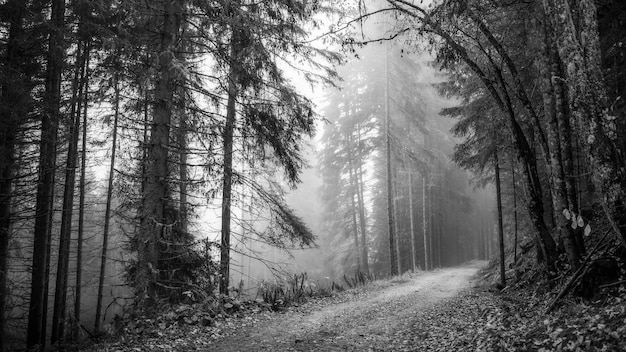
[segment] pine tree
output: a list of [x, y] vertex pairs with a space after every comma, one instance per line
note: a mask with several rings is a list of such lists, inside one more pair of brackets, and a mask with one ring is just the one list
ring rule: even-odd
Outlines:
[[54, 30], [49, 34], [48, 45], [46, 76], [46, 89], [43, 104], [40, 146], [39, 177], [37, 190], [36, 213], [34, 233], [32, 281], [28, 325], [27, 347], [32, 348], [37, 345], [44, 346], [46, 337], [45, 333], [46, 315], [45, 307], [47, 300], [47, 270], [50, 244], [49, 239], [51, 228], [54, 187], [54, 176], [56, 165], [57, 132], [60, 118], [61, 84], [61, 77], [65, 55], [64, 49], [65, 1], [61, 0], [52, 0], [51, 25]]
[[176, 64], [174, 54], [178, 45], [185, 3], [183, 0], [163, 2], [160, 6], [162, 11], [155, 14], [162, 13], [161, 39], [157, 49], [159, 67], [156, 80], [155, 101], [153, 107], [153, 117], [150, 129], [150, 140], [147, 148], [145, 181], [140, 212], [140, 224], [137, 239], [138, 247], [137, 270], [135, 278], [135, 288], [139, 306], [148, 307], [156, 297], [157, 270], [159, 258], [158, 245], [159, 239], [171, 224], [166, 222], [165, 211], [168, 199], [167, 193], [168, 167], [169, 158], [168, 153], [170, 142], [170, 132], [172, 120], [173, 99], [176, 83], [176, 78], [174, 68]]

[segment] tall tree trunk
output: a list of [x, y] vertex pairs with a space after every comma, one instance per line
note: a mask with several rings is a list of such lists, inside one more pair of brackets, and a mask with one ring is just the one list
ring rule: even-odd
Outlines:
[[385, 94], [384, 98], [385, 102], [385, 127], [384, 131], [385, 135], [386, 178], [387, 186], [387, 205], [389, 250], [390, 266], [390, 275], [394, 276], [399, 274], [398, 269], [398, 259], [396, 253], [396, 244], [395, 221], [394, 217], [395, 213], [394, 206], [394, 202], [392, 162], [390, 130], [391, 124], [389, 101], [389, 74], [388, 51], [387, 44], [386, 42], [384, 55], [385, 55]]
[[9, 249], [12, 219], [11, 215], [13, 179], [15, 175], [16, 165], [15, 149], [18, 137], [18, 132], [20, 125], [20, 119], [27, 113], [26, 98], [30, 93], [25, 80], [18, 75], [23, 71], [20, 65], [21, 58], [23, 54], [21, 46], [23, 27], [23, 18], [26, 10], [24, 1], [18, 0], [10, 0], [6, 4], [9, 16], [8, 21], [10, 26], [6, 45], [4, 63], [9, 72], [13, 72], [16, 76], [6, 76], [7, 83], [1, 88], [2, 100], [2, 106], [0, 110], [0, 119], [2, 123], [0, 131], [0, 274], [0, 351], [4, 351], [6, 347], [6, 321], [5, 317], [6, 305]]
[[409, 186], [409, 209], [410, 225], [410, 229], [411, 251], [410, 249], [411, 257], [411, 263], [412, 271], [416, 271], [417, 267], [416, 260], [417, 253], [415, 237], [416, 233], [416, 229], [414, 211], [414, 199], [413, 176], [412, 178], [413, 171], [412, 167], [409, 166], [408, 182]]
[[52, 0], [51, 17], [51, 23], [54, 28], [49, 36], [46, 76], [46, 86], [44, 98], [44, 110], [42, 116], [40, 154], [35, 212], [35, 217], [31, 287], [27, 336], [27, 348], [31, 349], [38, 344], [45, 349], [45, 307], [47, 300], [47, 279], [46, 270], [48, 259], [50, 230], [52, 218], [54, 186], [54, 177], [56, 165], [56, 153], [57, 135], [60, 112], [62, 71], [65, 58], [64, 45], [64, 30], [65, 0]]
[[226, 115], [226, 120], [223, 132], [223, 147], [224, 153], [223, 180], [221, 230], [220, 271], [220, 279], [219, 292], [226, 295], [228, 294], [230, 278], [229, 272], [230, 254], [231, 221], [231, 209], [233, 166], [233, 136], [236, 119], [236, 102], [239, 94], [238, 89], [239, 75], [234, 63], [238, 62], [240, 47], [238, 29], [233, 28], [232, 33], [230, 55], [232, 61], [228, 78], [228, 97]]
[[145, 188], [142, 197], [138, 238], [137, 270], [135, 284], [137, 302], [139, 307], [146, 307], [152, 299], [156, 298], [156, 282], [158, 275], [158, 264], [159, 258], [158, 243], [163, 231], [164, 226], [171, 225], [165, 223], [164, 212], [168, 197], [167, 188], [169, 177], [168, 169], [170, 133], [176, 75], [172, 67], [173, 59], [173, 53], [177, 52], [178, 34], [182, 20], [182, 13], [184, 6], [184, 0], [166, 1], [163, 10], [163, 26], [159, 51], [159, 65], [158, 76], [155, 93], [153, 120], [151, 126], [150, 140], [147, 152]]
[[393, 190], [394, 194], [393, 198], [394, 216], [395, 247], [396, 253], [398, 274], [403, 274], [402, 264], [401, 241], [401, 233], [398, 229], [400, 228], [401, 214], [399, 212], [398, 201], [400, 197], [399, 194], [399, 190], [400, 188], [397, 173], [393, 173]]
[[430, 222], [428, 212], [428, 199], [429, 175], [428, 171], [425, 171], [422, 176], [422, 226], [424, 249], [424, 266], [425, 270], [431, 270], [430, 261], [430, 256], [428, 233], [428, 227]]
[[80, 133], [81, 113], [81, 106], [79, 102], [82, 90], [80, 81], [83, 75], [81, 74], [85, 64], [85, 43], [79, 43], [76, 60], [74, 79], [72, 85], [72, 100], [69, 125], [68, 142], [68, 148], [66, 162], [62, 212], [57, 264], [51, 340], [53, 346], [65, 337], [65, 324], [67, 309], [67, 295], [72, 224], [74, 209], [74, 200], [78, 153], [78, 145]]
[[[411, 246], [410, 250], [411, 260], [411, 269], [413, 272], [417, 269], [416, 260], [417, 251], [416, 250], [415, 231], [414, 200], [413, 173], [413, 168], [410, 161], [410, 157], [406, 161], [408, 172], [408, 186], [409, 208], [409, 216], [410, 226], [409, 230], [410, 234], [410, 242]], [[408, 121], [407, 126], [407, 135], [409, 141], [413, 140], [412, 139], [411, 128], [411, 121]]]
[[360, 230], [361, 234], [361, 252], [362, 268], [365, 273], [369, 273], [370, 269], [369, 268], [368, 252], [367, 241], [366, 222], [363, 186], [364, 188], [362, 177], [362, 164], [360, 164], [358, 172], [359, 176], [356, 181], [357, 191], [358, 210]]
[[497, 147], [494, 153], [494, 166], [495, 172], [496, 194], [497, 201], [498, 223], [498, 232], [500, 269], [500, 284], [504, 287], [506, 286], [505, 265], [504, 237], [503, 224], [502, 202], [501, 187], [500, 171], [498, 153]]
[[179, 208], [179, 226], [182, 233], [188, 233], [188, 205], [187, 196], [188, 174], [187, 165], [188, 143], [187, 138], [189, 126], [187, 121], [188, 117], [186, 114], [186, 90], [181, 89], [181, 97], [182, 105], [180, 108], [180, 123], [178, 133], [178, 141], [180, 150], [179, 153], [180, 157], [179, 174], [179, 199], [180, 203]]
[[120, 101], [119, 70], [116, 70], [113, 78], [115, 95], [112, 135], [111, 155], [109, 169], [109, 176], [107, 188], [106, 202], [104, 220], [104, 226], [102, 239], [101, 258], [95, 316], [94, 331], [98, 333], [101, 329], [101, 324], [103, 320], [101, 316], [102, 312], [102, 305], [104, 284], [106, 276], [106, 268], [108, 252], [108, 243], [110, 227], [115, 171], [115, 167], [117, 152], [117, 134], [120, 109]]
[[437, 254], [436, 250], [437, 232], [437, 204], [435, 196], [436, 192], [436, 186], [437, 179], [432, 176], [436, 176], [436, 168], [437, 167], [433, 166], [435, 170], [431, 176], [431, 180], [429, 190], [428, 204], [429, 214], [429, 231], [430, 235], [429, 248], [431, 255], [431, 262], [430, 264], [432, 269], [437, 268]]
[[86, 181], [86, 163], [87, 155], [86, 151], [87, 145], [87, 120], [89, 89], [89, 62], [90, 44], [87, 44], [82, 84], [83, 86], [83, 112], [82, 116], [83, 120], [82, 135], [81, 166], [81, 172], [79, 188], [79, 214], [78, 227], [76, 267], [76, 289], [74, 310], [74, 315], [76, 322], [75, 338], [78, 338], [81, 330], [81, 308], [82, 286], [82, 257], [83, 249], [84, 227], [85, 193], [86, 189], [85, 185]]
[[361, 254], [362, 264], [364, 272], [369, 273], [368, 247], [367, 246], [366, 218], [364, 200], [363, 164], [363, 161], [361, 155], [360, 126], [357, 125], [357, 137], [358, 135], [357, 144], [358, 168], [357, 172], [358, 176], [356, 180], [357, 190], [357, 196], [359, 212], [359, 221], [361, 232]]
[[433, 190], [434, 182], [434, 173], [430, 173], [429, 183], [427, 189], [427, 202], [428, 228], [428, 248], [430, 253], [429, 258], [430, 259], [429, 264], [430, 269], [435, 269], [435, 259], [434, 246], [435, 236], [434, 231], [435, 229], [433, 203], [434, 205], [434, 194]]
[[351, 213], [353, 229], [355, 248], [356, 267], [358, 272], [365, 269], [360, 267], [361, 263], [359, 243], [359, 231], [357, 223], [357, 202], [355, 201], [355, 197], [358, 192], [356, 188], [357, 181], [356, 181], [353, 158], [351, 150], [352, 147], [350, 135], [347, 139], [348, 153], [348, 161], [349, 175], [350, 189], [351, 209]]
[[[550, 49], [552, 60], [552, 77], [555, 77], [554, 91], [555, 95], [555, 103], [557, 112], [556, 117], [557, 117], [559, 141], [562, 149], [562, 164], [567, 203], [570, 210], [577, 210], [580, 214], [580, 209], [577, 196], [577, 188], [576, 180], [579, 175], [576, 175], [574, 167], [574, 157], [572, 143], [572, 129], [570, 121], [571, 117], [571, 113], [568, 107], [568, 101], [563, 77], [562, 70], [557, 53], [553, 49], [554, 43], [550, 43]], [[579, 229], [573, 231], [576, 250], [579, 254], [579, 259], [584, 256], [586, 251], [583, 236], [583, 231]]]
[[350, 180], [350, 184], [351, 192], [350, 190], [351, 208], [351, 214], [353, 231], [354, 239], [354, 247], [355, 259], [357, 271], [361, 270], [360, 266], [361, 266], [360, 250], [359, 245], [359, 237], [357, 219], [357, 213], [355, 197], [355, 190], [354, 192], [355, 186], [354, 177], [352, 168], [350, 166], [350, 174], [349, 176]]
[[437, 197], [434, 197], [434, 201], [436, 202], [436, 206], [437, 212], [434, 214], [437, 220], [436, 225], [436, 237], [434, 249], [436, 261], [436, 267], [439, 268], [441, 267], [441, 244], [443, 233], [444, 218], [443, 205], [443, 168], [440, 159], [437, 162], [437, 168], [439, 176], [438, 184], [436, 189], [437, 191]]
[[[141, 192], [142, 196], [145, 191], [147, 176], [147, 160], [149, 140], [149, 134], [148, 132], [150, 127], [149, 120], [150, 96], [150, 89], [147, 84], [143, 87], [143, 132], [141, 150], [142, 148], [141, 167]], [[144, 69], [149, 71], [150, 67], [150, 57], [147, 53], [145, 60]]]
[[478, 253], [479, 257], [482, 261], [487, 259], [486, 242], [486, 229], [484, 215], [484, 211], [479, 212], [479, 230]]

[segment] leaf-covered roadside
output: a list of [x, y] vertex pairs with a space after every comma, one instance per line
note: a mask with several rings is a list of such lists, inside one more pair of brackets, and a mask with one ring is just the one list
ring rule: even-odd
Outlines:
[[208, 350], [215, 340], [268, 317], [272, 307], [261, 300], [249, 301], [244, 302], [230, 297], [222, 297], [221, 299], [209, 300], [201, 304], [180, 305], [164, 307], [161, 313], [153, 317], [144, 317], [121, 319], [115, 321], [110, 327], [110, 335], [105, 340], [86, 349], [86, 351], [169, 351], [178, 350], [182, 351], [203, 350]]
[[[153, 317], [145, 317], [121, 319], [110, 325], [109, 335], [103, 340], [88, 347], [72, 346], [75, 350], [109, 352], [144, 351], [210, 351], [216, 340], [240, 333], [248, 327], [276, 319], [281, 319], [284, 313], [297, 311], [303, 313], [312, 311], [326, 306], [359, 299], [371, 292], [391, 285], [390, 280], [383, 280], [345, 290], [339, 286], [335, 290], [329, 291], [320, 289], [296, 296], [283, 294], [278, 296], [270, 295], [277, 300], [271, 302], [260, 298], [246, 301], [231, 297], [210, 298], [203, 303], [175, 305], [163, 307], [160, 313]], [[289, 285], [290, 293], [293, 294], [293, 287]]]
[[583, 351], [626, 351], [626, 290], [621, 288], [616, 296], [606, 297], [594, 302], [566, 301], [553, 314], [544, 314], [551, 295], [537, 295], [530, 292], [515, 291], [508, 293], [497, 293], [477, 288], [434, 307], [431, 311], [416, 319], [410, 327], [394, 336], [394, 350], [399, 351]]

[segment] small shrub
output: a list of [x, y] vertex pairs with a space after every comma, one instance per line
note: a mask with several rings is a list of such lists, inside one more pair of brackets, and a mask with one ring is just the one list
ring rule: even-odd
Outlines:
[[366, 285], [369, 282], [373, 281], [373, 276], [369, 273], [364, 273], [360, 271], [358, 271], [353, 275], [355, 276], [350, 277], [345, 274], [343, 275], [344, 280], [349, 288], [353, 288]]
[[314, 297], [325, 297], [331, 295], [333, 291], [343, 290], [343, 288], [333, 283], [329, 289], [308, 281], [308, 275], [305, 273], [291, 275], [287, 280], [279, 281], [272, 283], [266, 282], [262, 282], [258, 290], [258, 295], [269, 305], [275, 310], [305, 301], [306, 299]]

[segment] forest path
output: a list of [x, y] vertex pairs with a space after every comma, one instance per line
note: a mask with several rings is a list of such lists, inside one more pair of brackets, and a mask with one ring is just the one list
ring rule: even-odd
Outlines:
[[474, 261], [462, 266], [443, 269], [431, 272], [422, 272], [391, 280], [377, 289], [367, 290], [344, 302], [314, 309], [308, 312], [288, 311], [283, 314], [276, 314], [253, 325], [244, 328], [234, 334], [217, 341], [211, 346], [210, 350], [227, 352], [244, 351], [387, 351], [410, 350], [410, 339], [403, 340], [403, 335], [419, 321], [423, 321], [437, 304], [443, 304], [446, 298], [454, 297], [463, 290], [470, 288], [472, 278], [487, 262]]

